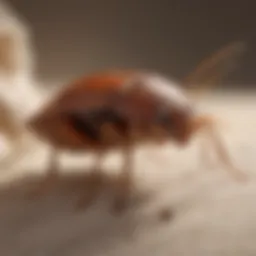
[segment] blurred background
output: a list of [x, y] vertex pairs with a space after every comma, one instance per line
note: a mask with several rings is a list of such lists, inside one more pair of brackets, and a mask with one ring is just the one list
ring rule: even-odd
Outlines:
[[248, 51], [238, 71], [231, 75], [225, 84], [232, 84], [232, 88], [252, 88], [256, 79], [256, 73], [253, 69], [256, 65], [256, 53], [255, 48], [256, 38], [255, 25], [256, 19], [255, 14], [256, 2], [252, 0], [236, 1], [231, 0], [219, 1], [186, 0], [138, 1], [126, 1], [110, 0], [105, 2], [96, 0], [48, 1], [18, 0], [7, 0], [18, 13], [26, 19], [33, 33], [33, 41], [36, 51], [38, 64], [37, 75], [45, 81], [51, 80], [57, 82], [71, 80], [80, 75], [103, 69], [117, 67], [154, 69], [179, 79], [188, 73], [202, 59], [224, 45], [234, 40], [244, 40], [248, 45]]

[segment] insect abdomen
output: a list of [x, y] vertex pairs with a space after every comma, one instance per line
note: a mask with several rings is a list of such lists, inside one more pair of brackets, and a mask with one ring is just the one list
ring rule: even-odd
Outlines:
[[111, 125], [119, 135], [123, 136], [127, 133], [128, 126], [127, 122], [124, 117], [123, 117], [114, 110], [110, 109], [99, 109], [86, 112], [77, 112], [66, 115], [66, 118], [69, 124], [82, 139], [84, 138], [86, 142], [89, 138], [93, 143], [102, 143], [102, 129], [105, 124]]

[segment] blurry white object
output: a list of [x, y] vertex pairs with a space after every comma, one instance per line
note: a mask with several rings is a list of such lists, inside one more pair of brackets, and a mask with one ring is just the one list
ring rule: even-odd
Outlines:
[[10, 147], [9, 142], [5, 136], [1, 134], [0, 135], [0, 160], [1, 160], [7, 156], [10, 150]]
[[[31, 45], [30, 36], [31, 34], [27, 24], [12, 9], [9, 5], [0, 0], [0, 117], [0, 136], [5, 136], [9, 144], [11, 144], [14, 151], [10, 150], [8, 158], [11, 157], [11, 160], [18, 153], [22, 152], [20, 147], [24, 146], [26, 142], [26, 139], [23, 144], [23, 139], [26, 134], [26, 130], [23, 128], [24, 122], [28, 116], [38, 105], [41, 98], [37, 87], [36, 86], [34, 76], [34, 52]], [[0, 137], [0, 151], [4, 150], [4, 142]], [[2, 164], [2, 158], [0, 155], [0, 164]]]
[[38, 98], [38, 94], [34, 82], [34, 70], [35, 66], [34, 59], [35, 55], [32, 46], [30, 37], [31, 35], [28, 25], [8, 6], [0, 0], [0, 89], [0, 97], [4, 97], [10, 105], [10, 106], [19, 112], [18, 116], [23, 117], [31, 107], [33, 98]]

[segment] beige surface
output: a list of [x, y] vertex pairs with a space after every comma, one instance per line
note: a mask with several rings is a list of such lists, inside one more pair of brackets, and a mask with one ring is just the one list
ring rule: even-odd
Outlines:
[[[209, 255], [256, 255], [256, 227], [255, 220], [256, 208], [255, 204], [256, 192], [256, 186], [254, 173], [256, 145], [255, 129], [256, 125], [256, 107], [254, 95], [249, 97], [229, 96], [213, 98], [204, 103], [200, 107], [205, 107], [220, 117], [224, 122], [222, 126], [224, 136], [231, 149], [235, 162], [249, 174], [250, 178], [248, 184], [239, 184], [232, 180], [225, 170], [218, 167], [212, 170], [202, 168], [198, 168], [199, 163], [197, 140], [185, 150], [181, 150], [168, 146], [157, 149], [142, 149], [137, 152], [135, 166], [138, 184], [145, 191], [151, 191], [149, 200], [140, 202], [137, 206], [131, 207], [124, 215], [117, 217], [109, 213], [110, 201], [104, 197], [89, 209], [80, 212], [73, 210], [78, 194], [74, 188], [79, 186], [80, 177], [74, 182], [72, 178], [62, 179], [55, 187], [55, 191], [50, 192], [48, 196], [35, 200], [25, 200], [22, 193], [26, 187], [16, 188], [10, 188], [7, 193], [0, 193], [0, 243], [1, 255], [48, 255], [93, 255], [190, 255], [204, 256]], [[26, 154], [9, 170], [2, 170], [2, 181], [23, 175], [26, 170], [41, 173], [44, 168], [44, 162], [47, 158], [47, 153], [44, 148], [39, 145]], [[93, 160], [90, 154], [80, 161], [80, 157], [73, 157], [64, 155], [60, 163], [69, 167], [83, 164], [89, 168]], [[160, 210], [166, 208], [173, 210], [173, 218], [168, 222], [161, 222], [158, 217]], [[106, 168], [110, 170], [116, 169], [118, 157], [110, 156], [106, 163]], [[67, 184], [76, 186], [67, 188]], [[112, 169], [112, 164], [116, 164]]]

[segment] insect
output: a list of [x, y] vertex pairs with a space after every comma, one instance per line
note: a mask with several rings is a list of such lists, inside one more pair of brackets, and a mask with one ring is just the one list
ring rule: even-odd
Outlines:
[[[95, 164], [95, 172], [99, 171], [103, 157], [110, 150], [119, 149], [123, 152], [124, 160], [121, 180], [125, 182], [132, 180], [132, 162], [133, 148], [142, 143], [149, 143], [158, 144], [170, 139], [176, 145], [185, 146], [199, 131], [206, 131], [213, 142], [220, 158], [236, 176], [243, 177], [242, 173], [234, 167], [222, 142], [217, 136], [214, 118], [208, 115], [199, 115], [183, 88], [171, 80], [154, 72], [135, 70], [115, 70], [96, 73], [78, 80], [64, 88], [57, 96], [38, 113], [30, 119], [27, 125], [53, 147], [49, 168], [49, 174], [44, 183], [46, 187], [58, 174], [57, 161], [58, 155], [62, 150], [79, 151], [93, 150], [97, 157]], [[241, 53], [241, 46], [238, 42], [227, 46], [211, 56], [196, 68], [194, 72], [184, 79], [184, 87], [190, 89], [195, 85], [208, 85], [220, 76], [223, 70], [227, 73], [226, 68], [230, 68]], [[124, 185], [120, 185], [122, 190]]]

